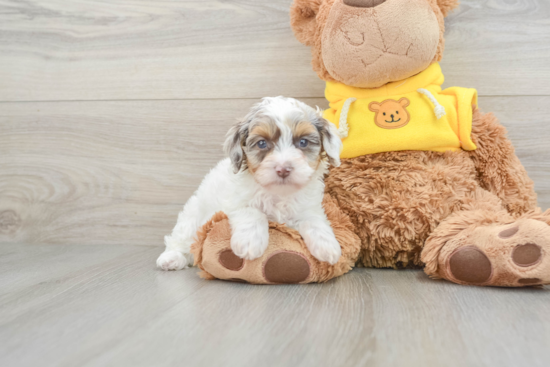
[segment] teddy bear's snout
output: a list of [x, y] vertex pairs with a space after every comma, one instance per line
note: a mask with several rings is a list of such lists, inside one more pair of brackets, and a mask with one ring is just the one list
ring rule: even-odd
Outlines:
[[372, 8], [377, 6], [385, 2], [387, 0], [343, 0], [344, 4], [348, 5], [349, 6], [365, 8]]

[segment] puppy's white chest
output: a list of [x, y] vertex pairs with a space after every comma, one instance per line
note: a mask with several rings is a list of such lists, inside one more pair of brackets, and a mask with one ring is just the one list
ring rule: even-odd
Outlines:
[[252, 206], [263, 212], [267, 216], [270, 221], [274, 221], [280, 223], [284, 223], [292, 227], [296, 215], [298, 206], [295, 199], [291, 197], [280, 197], [264, 193], [260, 193], [254, 197]]

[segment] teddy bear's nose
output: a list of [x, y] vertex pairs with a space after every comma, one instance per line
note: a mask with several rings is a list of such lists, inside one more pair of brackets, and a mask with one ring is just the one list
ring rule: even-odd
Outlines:
[[387, 0], [343, 0], [344, 4], [348, 5], [349, 6], [365, 8], [372, 8], [377, 6], [385, 2]]

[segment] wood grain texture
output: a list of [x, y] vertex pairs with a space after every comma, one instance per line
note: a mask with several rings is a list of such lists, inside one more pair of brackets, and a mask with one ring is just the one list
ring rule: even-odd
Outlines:
[[[0, 0], [0, 100], [9, 101], [164, 99], [258, 98], [269, 95], [285, 95], [297, 97], [322, 97], [324, 86], [310, 67], [310, 51], [295, 40], [290, 28], [288, 11], [291, 0], [187, 1], [163, 0], [159, 1], [133, 0], [121, 2], [108, 2], [100, 0], [74, 0], [70, 2], [58, 0]], [[481, 95], [550, 95], [550, 9], [548, 0], [463, 0], [460, 8], [447, 19], [447, 47], [443, 67], [449, 82], [461, 86], [478, 88]]]
[[0, 365], [13, 367], [132, 366], [345, 366], [409, 366], [413, 367], [464, 366], [547, 366], [550, 359], [550, 289], [497, 289], [461, 286], [442, 281], [429, 280], [422, 271], [357, 269], [347, 275], [324, 284], [292, 286], [257, 286], [199, 279], [194, 268], [176, 272], [164, 272], [154, 269], [154, 258], [159, 252], [158, 248], [133, 246], [19, 245], [6, 244], [0, 247]]
[[[239, 116], [243, 116], [256, 100], [166, 101], [2, 103], [0, 114], [0, 242], [37, 243], [56, 243], [161, 245], [163, 236], [171, 231], [178, 213], [189, 196], [195, 191], [203, 177], [223, 156], [221, 146], [227, 129]], [[550, 207], [550, 151], [546, 148], [550, 127], [546, 121], [550, 113], [550, 97], [481, 97], [480, 104], [485, 111], [494, 111], [508, 129], [519, 156], [535, 182], [540, 204], [545, 209]], [[310, 104], [325, 107], [325, 99], [305, 99]], [[525, 114], [525, 106], [529, 106], [529, 114]]]
[[[292, 0], [116, 0], [0, 0], [0, 366], [18, 367], [127, 366], [405, 366], [418, 367], [463, 366], [548, 366], [550, 362], [550, 289], [493, 289], [461, 286], [429, 279], [421, 271], [360, 269], [325, 284], [297, 286], [256, 286], [201, 280], [194, 269], [177, 272], [156, 271], [153, 263], [162, 249], [162, 237], [171, 230], [179, 210], [207, 172], [222, 156], [221, 145], [227, 128], [260, 97], [278, 95], [301, 97], [308, 103], [326, 107], [323, 84], [311, 70], [309, 49], [295, 41], [289, 26], [288, 8]], [[535, 183], [541, 207], [550, 208], [550, 153], [547, 142], [550, 131], [550, 2], [546, 0], [461, 0], [461, 7], [447, 19], [447, 50], [442, 64], [447, 80], [446, 84], [479, 88], [481, 109], [495, 112], [507, 128], [519, 156]]]
[[211, 167], [223, 156], [221, 145], [227, 129], [240, 116], [244, 115], [253, 102], [248, 100], [234, 101], [216, 101], [112, 102], [34, 103], [3, 104], [0, 113], [0, 155], [4, 158], [0, 162], [0, 216], [1, 240], [38, 243], [66, 243], [60, 237], [77, 237], [79, 243], [120, 243], [121, 236], [126, 239], [122, 243], [158, 244], [175, 223], [175, 216]]
[[550, 1], [544, 0], [460, 0], [460, 6], [449, 16], [446, 26], [446, 48], [442, 64], [448, 85], [478, 88], [480, 95], [502, 96], [507, 95], [550, 95], [550, 65], [547, 61], [550, 57]]

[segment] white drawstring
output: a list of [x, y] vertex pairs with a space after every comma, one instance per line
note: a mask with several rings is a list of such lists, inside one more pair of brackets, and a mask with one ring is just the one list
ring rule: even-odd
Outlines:
[[348, 114], [351, 103], [355, 102], [357, 98], [348, 98], [345, 102], [342, 108], [339, 121], [339, 125], [338, 132], [340, 136], [342, 139], [347, 137], [349, 133], [349, 126], [347, 122]]
[[434, 112], [438, 120], [442, 118], [442, 117], [446, 115], [446, 111], [444, 107], [438, 102], [431, 92], [425, 89], [421, 88], [416, 91], [426, 96], [432, 102], [435, 107]]

